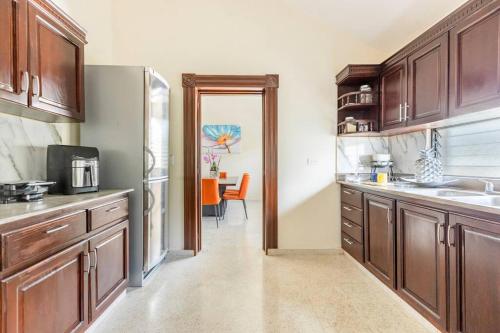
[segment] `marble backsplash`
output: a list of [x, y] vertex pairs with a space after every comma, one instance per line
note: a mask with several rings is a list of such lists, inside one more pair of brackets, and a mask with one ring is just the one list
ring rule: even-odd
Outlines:
[[[445, 174], [454, 176], [487, 177], [500, 178], [500, 119], [489, 120], [445, 128], [438, 130], [441, 135], [441, 148], [442, 160]], [[355, 173], [358, 166], [359, 156], [387, 152], [391, 154], [395, 165], [394, 172], [399, 173], [406, 173], [411, 174], [415, 173], [415, 162], [419, 157], [419, 151], [425, 148], [426, 142], [425, 130], [416, 132], [388, 137], [337, 137], [337, 173]], [[369, 172], [364, 168], [358, 168], [358, 172]]]
[[79, 128], [78, 124], [52, 124], [0, 113], [0, 182], [23, 180], [46, 180], [46, 154], [47, 146], [53, 144], [78, 144]]
[[353, 172], [365, 173], [370, 172], [370, 168], [362, 165], [360, 161], [363, 157], [377, 153], [389, 153], [389, 145], [387, 137], [337, 137], [337, 173], [355, 173]]

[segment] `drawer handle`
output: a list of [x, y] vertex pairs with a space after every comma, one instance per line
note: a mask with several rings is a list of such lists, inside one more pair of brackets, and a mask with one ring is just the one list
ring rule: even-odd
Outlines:
[[348, 211], [352, 211], [352, 209], [346, 206], [343, 206], [344, 209]]
[[121, 208], [117, 206], [116, 206], [111, 208], [107, 210], [106, 209], [106, 213], [110, 213], [118, 210], [119, 209]]
[[345, 242], [349, 244], [349, 245], [353, 245], [353, 242], [349, 241], [347, 238], [343, 238]]
[[68, 227], [70, 225], [66, 224], [64, 225], [58, 226], [45, 231], [46, 234], [51, 234], [62, 230]]
[[352, 195], [353, 193], [349, 191], [345, 190], [343, 190], [343, 194], [344, 193], [348, 195]]
[[346, 222], [343, 222], [344, 225], [350, 228], [354, 227], [350, 224]]

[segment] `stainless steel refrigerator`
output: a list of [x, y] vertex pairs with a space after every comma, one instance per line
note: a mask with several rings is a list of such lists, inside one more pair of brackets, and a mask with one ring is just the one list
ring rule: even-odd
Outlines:
[[166, 80], [151, 68], [128, 66], [85, 66], [86, 120], [80, 127], [81, 145], [98, 147], [100, 154], [100, 188], [131, 188], [135, 190], [130, 197], [130, 229], [129, 233], [130, 245], [130, 286], [142, 286], [145, 278], [164, 258], [168, 250], [169, 135], [169, 86]]

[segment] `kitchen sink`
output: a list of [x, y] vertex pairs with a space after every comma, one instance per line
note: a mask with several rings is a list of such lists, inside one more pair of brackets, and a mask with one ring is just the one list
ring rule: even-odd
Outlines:
[[500, 207], [500, 196], [478, 196], [474, 197], [466, 197], [460, 198], [460, 201], [465, 203], [478, 205], [485, 206], [489, 206]]
[[435, 194], [436, 196], [445, 197], [477, 197], [481, 198], [485, 196], [485, 193], [455, 190], [437, 190]]

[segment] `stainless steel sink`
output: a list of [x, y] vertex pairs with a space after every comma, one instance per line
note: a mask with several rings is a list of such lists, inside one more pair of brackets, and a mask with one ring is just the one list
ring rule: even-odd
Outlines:
[[487, 206], [500, 207], [500, 196], [478, 196], [474, 197], [468, 197], [460, 198], [460, 201], [465, 203], [479, 205], [483, 206]]
[[435, 194], [436, 196], [445, 197], [479, 197], [481, 198], [485, 196], [485, 193], [456, 190], [437, 190]]

